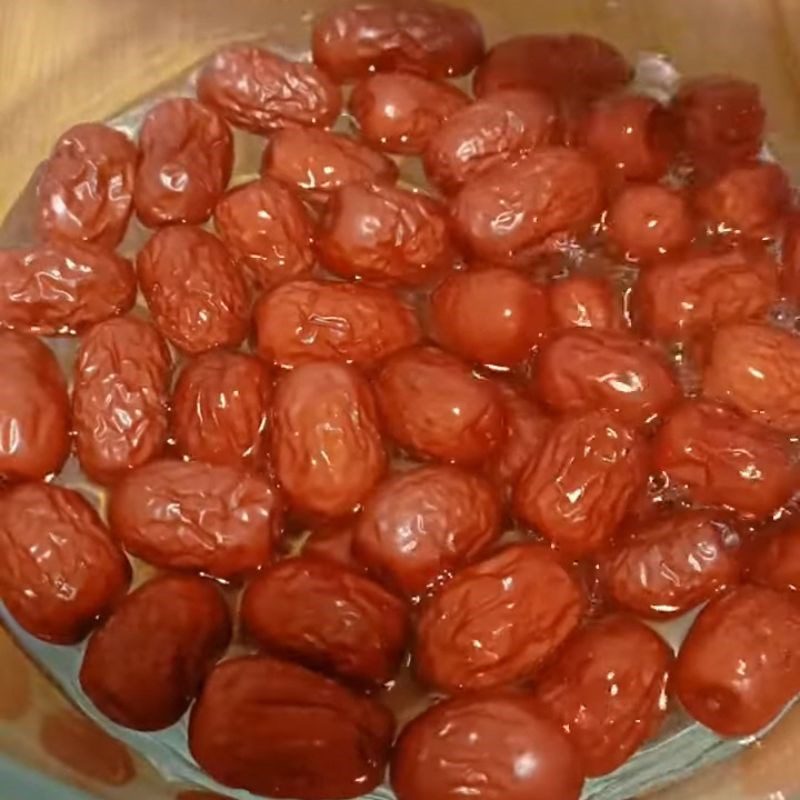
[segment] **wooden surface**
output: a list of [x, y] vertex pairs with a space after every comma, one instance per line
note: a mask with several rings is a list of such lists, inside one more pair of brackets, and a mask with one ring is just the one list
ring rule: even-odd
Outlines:
[[[324, 0], [125, 0], [0, 0], [0, 215], [4, 214], [24, 185], [33, 167], [46, 156], [56, 135], [75, 122], [109, 116], [200, 59], [220, 43], [234, 39], [271, 37], [301, 48], [313, 10], [324, 5]], [[513, 0], [465, 0], [485, 22], [490, 39], [527, 30], [581, 30], [605, 36], [631, 55], [640, 50], [663, 52], [673, 58], [684, 73], [725, 72], [746, 76], [760, 83], [769, 111], [770, 140], [795, 177], [800, 180], [800, 0]], [[771, 745], [754, 748], [733, 764], [712, 770], [689, 785], [658, 796], [663, 800], [789, 800], [800, 795], [800, 713], [794, 713], [774, 736]]]

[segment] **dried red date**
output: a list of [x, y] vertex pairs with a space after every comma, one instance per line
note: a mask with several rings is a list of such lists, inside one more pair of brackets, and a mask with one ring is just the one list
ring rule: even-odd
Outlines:
[[132, 317], [106, 321], [92, 328], [84, 338], [77, 354], [73, 395], [73, 412], [77, 454], [83, 469], [89, 477], [101, 483], [113, 483], [127, 472], [159, 456], [166, 445], [168, 418], [167, 406], [172, 362], [169, 351], [161, 335], [148, 322]]
[[447, 700], [434, 705], [410, 723], [402, 732], [395, 747], [391, 769], [391, 784], [399, 800], [458, 800], [465, 797], [485, 800], [578, 800], [583, 784], [583, 768], [576, 753], [557, 726], [542, 716], [541, 711], [528, 693], [495, 692]]
[[646, 483], [648, 470], [647, 452], [643, 441], [632, 431], [606, 412], [598, 411], [579, 417], [566, 419], [554, 425], [537, 459], [529, 464], [518, 482], [514, 499], [515, 512], [523, 522], [537, 530], [570, 556], [581, 557], [596, 551], [604, 546], [625, 516], [631, 501]]
[[195, 354], [223, 345], [239, 345], [247, 332], [249, 307], [245, 283], [240, 270], [223, 245], [215, 236], [199, 228], [188, 226], [171, 226], [159, 230], [138, 254], [136, 263], [139, 282], [156, 326], [176, 346], [188, 353]]
[[272, 386], [271, 370], [259, 359], [247, 354], [216, 351], [199, 356], [184, 367], [176, 383], [172, 403], [172, 430], [178, 451], [181, 455], [214, 464], [252, 466], [259, 469], [264, 466], [268, 449], [267, 426]]
[[757, 586], [744, 586], [734, 589], [709, 603], [700, 614], [682, 645], [674, 674], [674, 687], [678, 698], [688, 713], [704, 725], [721, 735], [739, 737], [757, 733], [774, 719], [786, 704], [800, 692], [800, 604], [793, 595]]
[[341, 91], [327, 74], [311, 64], [292, 61], [268, 50], [247, 44], [233, 44], [217, 52], [200, 73], [197, 84], [197, 93], [200, 100], [217, 111], [233, 125], [257, 133], [268, 133], [281, 128], [307, 125], [327, 127], [338, 118], [341, 108]]
[[409, 632], [408, 611], [402, 601], [362, 574], [328, 561], [300, 557], [284, 561], [257, 576], [248, 586], [242, 598], [241, 615], [246, 630], [265, 649], [306, 663], [312, 667], [330, 670], [339, 676], [360, 682], [381, 684], [392, 678], [398, 667]]
[[121, 726], [144, 731], [160, 730], [178, 721], [199, 691], [202, 681], [228, 645], [231, 629], [228, 610], [223, 597], [213, 582], [194, 576], [169, 575], [151, 580], [126, 597], [89, 640], [80, 670], [80, 684], [87, 696], [102, 713]]
[[303, 513], [328, 517], [342, 516], [354, 511], [385, 472], [387, 458], [380, 433], [375, 402], [369, 383], [351, 366], [330, 361], [316, 361], [298, 366], [279, 381], [274, 399], [271, 430], [273, 464], [281, 486], [294, 509]]
[[436, 348], [428, 346], [407, 349], [390, 357], [377, 377], [375, 388], [380, 408], [388, 431], [398, 444], [423, 458], [430, 458], [468, 465], [479, 464], [501, 444], [505, 435], [502, 411], [496, 389], [487, 381], [476, 377], [463, 361]]
[[315, 62], [338, 80], [345, 81], [372, 73], [401, 71], [436, 78], [468, 74], [483, 56], [484, 44], [480, 25], [469, 11], [426, 0], [399, 0], [390, 4], [368, 0], [361, 1], [340, 5], [317, 18], [312, 35], [312, 51]]
[[549, 287], [550, 316], [554, 327], [559, 328], [588, 327], [600, 330], [625, 328], [626, 324], [623, 314], [621, 300], [615, 296], [614, 289], [606, 279], [584, 275], [572, 275], [566, 278], [555, 281]]
[[333, 681], [296, 665], [266, 657], [251, 656], [225, 660], [212, 671], [190, 716], [189, 745], [191, 753], [203, 769], [220, 783], [270, 797], [291, 797], [300, 800], [327, 800], [331, 798], [354, 798], [370, 791], [382, 781], [394, 731], [392, 714], [374, 700], [352, 692]]
[[9, 612], [22, 627], [38, 638], [58, 644], [75, 644], [86, 635], [98, 618], [106, 614], [127, 589], [130, 578], [130, 568], [124, 556], [114, 543], [93, 507], [78, 492], [45, 483], [31, 482], [10, 489], [0, 496], [0, 596]]
[[588, 776], [608, 774], [623, 764], [643, 743], [658, 731], [667, 711], [667, 682], [673, 658], [670, 648], [656, 633], [637, 620], [622, 616], [611, 616], [589, 625], [577, 633], [566, 645], [557, 658], [536, 681], [535, 697], [551, 718], [560, 724], [579, 755]]
[[443, 191], [451, 193], [459, 189], [463, 184], [499, 164], [520, 159], [539, 147], [554, 142], [558, 120], [554, 104], [546, 95], [530, 90], [509, 89], [496, 92], [454, 113], [431, 136], [424, 152], [425, 172], [430, 181]]
[[63, 241], [22, 249], [0, 250], [0, 326], [46, 335], [75, 333], [94, 323], [127, 312], [134, 304], [136, 293], [136, 277], [131, 264], [127, 259], [91, 246]]
[[485, 479], [456, 467], [444, 465], [419, 468], [397, 474], [386, 480], [368, 499], [356, 527], [353, 542], [354, 553], [377, 577], [409, 595], [419, 595], [437, 579], [457, 570], [485, 551], [499, 537], [501, 519], [499, 499]]
[[748, 553], [747, 576], [749, 581], [781, 591], [800, 591], [800, 529], [793, 525], [788, 529], [769, 535], [762, 533], [755, 542], [753, 547]]
[[277, 494], [268, 479], [231, 467], [192, 462], [159, 460], [139, 468], [114, 487], [110, 500], [108, 514], [112, 532], [129, 552], [156, 566], [168, 569], [198, 570], [221, 579], [232, 579], [257, 569], [269, 561], [281, 527], [281, 511]]
[[386, 289], [356, 284], [307, 280], [289, 282], [265, 295], [257, 305], [254, 312], [258, 353], [265, 358], [287, 368], [308, 360], [321, 359], [340, 360], [353, 363], [360, 367], [371, 368], [396, 351], [417, 343], [421, 337], [420, 328], [412, 308]]
[[425, 683], [448, 693], [494, 687], [529, 678], [563, 643], [579, 624], [584, 606], [584, 599], [577, 583], [545, 546], [528, 544], [511, 546], [463, 570], [423, 605], [418, 622], [414, 662], [416, 672]]
[[198, 224], [208, 219], [231, 177], [234, 156], [232, 135], [226, 123], [215, 111], [190, 98], [170, 98], [155, 105], [144, 118], [139, 136], [141, 156], [136, 176], [134, 204], [139, 219], [150, 227], [179, 222]]
[[366, 571], [362, 564], [355, 559], [352, 550], [352, 546], [354, 531], [352, 525], [344, 523], [329, 525], [317, 525], [308, 535], [302, 544], [301, 555], [332, 562], [362, 572]]
[[217, 233], [231, 252], [243, 265], [256, 287], [269, 287], [284, 280], [298, 277], [310, 271], [314, 261], [312, 245], [313, 225], [310, 215], [294, 191], [279, 181], [268, 177], [231, 189], [217, 204], [214, 220]]
[[475, 256], [496, 262], [523, 260], [536, 253], [536, 249], [551, 235], [584, 231], [599, 217], [603, 203], [603, 190], [599, 173], [592, 161], [579, 151], [557, 147], [536, 149], [526, 158], [515, 164], [501, 164], [469, 181], [455, 197], [452, 212], [454, 225], [466, 245]]
[[60, 470], [69, 453], [69, 401], [64, 377], [53, 354], [43, 343], [29, 335], [10, 331], [0, 332], [0, 361], [3, 365], [3, 379], [0, 383], [0, 478], [7, 480], [34, 480], [43, 478]]
[[678, 407], [668, 418], [655, 436], [653, 458], [655, 468], [664, 471], [672, 484], [685, 487], [691, 500], [697, 504], [728, 507], [743, 515], [764, 519], [786, 503], [794, 491], [798, 476], [787, 442], [780, 435], [730, 409], [704, 401], [689, 401]]
[[317, 237], [317, 247], [324, 266], [341, 277], [350, 279], [361, 278], [368, 281], [413, 287], [427, 283], [452, 266], [456, 258], [449, 239], [447, 219], [440, 204], [428, 196], [389, 186], [358, 184], [343, 187], [333, 195], [326, 208]]
[[527, 359], [536, 345], [549, 329], [549, 310], [545, 291], [520, 272], [505, 268], [490, 268], [452, 274], [436, 289], [431, 298], [431, 318], [435, 339], [444, 347], [470, 361], [498, 366], [513, 366]]
[[782, 245], [782, 257], [781, 286], [790, 301], [796, 305], [800, 302], [800, 213], [796, 212], [788, 216], [785, 227], [785, 233]]
[[84, 123], [74, 126], [61, 136], [46, 164], [37, 189], [37, 210], [39, 231], [47, 238], [90, 242], [109, 248], [115, 247], [124, 237], [132, 207], [134, 180], [138, 155], [136, 146], [125, 134], [100, 123]]

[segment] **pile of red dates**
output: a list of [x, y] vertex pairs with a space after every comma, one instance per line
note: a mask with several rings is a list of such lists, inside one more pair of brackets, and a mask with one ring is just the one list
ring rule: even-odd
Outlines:
[[[610, 44], [586, 35], [521, 35], [486, 50], [480, 26], [470, 13], [426, 0], [362, 1], [327, 12], [313, 22], [312, 62], [297, 62], [252, 44], [224, 47], [199, 70], [195, 98], [167, 98], [147, 112], [136, 141], [103, 123], [77, 124], [58, 140], [38, 179], [35, 245], [0, 252], [0, 598], [22, 629], [57, 646], [88, 640], [80, 672], [82, 690], [103, 715], [134, 730], [159, 731], [189, 714], [189, 747], [199, 766], [220, 783], [266, 796], [329, 800], [361, 796], [388, 778], [399, 800], [576, 800], [586, 778], [610, 773], [655, 735], [671, 707], [724, 736], [755, 735], [800, 692], [800, 530], [793, 498], [800, 487], [800, 338], [793, 327], [800, 296], [800, 220], [785, 171], [762, 155], [765, 115], [756, 85], [718, 75], [685, 81], [668, 104], [633, 90], [631, 64]], [[381, 692], [406, 670], [430, 697], [429, 707], [400, 729]], [[232, 188], [233, 126], [264, 138], [261, 178]], [[702, 607], [676, 657], [649, 622]], [[108, 495], [101, 510], [57, 477], [69, 457]], [[116, 253], [134, 215], [152, 233], [132, 262]], [[420, 160], [425, 188], [398, 186], [398, 158]], [[77, 354], [66, 375], [47, 343], [77, 336]], [[472, 72], [472, 95], [447, 81]], [[347, 112], [353, 135], [330, 130]], [[141, 563], [149, 565], [147, 581], [132, 579]]]

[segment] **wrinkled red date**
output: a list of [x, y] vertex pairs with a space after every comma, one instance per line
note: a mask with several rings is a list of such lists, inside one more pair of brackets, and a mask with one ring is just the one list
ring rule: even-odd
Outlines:
[[258, 575], [248, 586], [242, 598], [241, 615], [246, 630], [266, 650], [305, 662], [312, 667], [328, 670], [341, 677], [369, 684], [381, 684], [391, 679], [397, 670], [409, 633], [409, 618], [405, 603], [362, 574], [329, 561], [301, 557], [284, 561]]
[[192, 462], [160, 460], [140, 467], [115, 486], [111, 494], [108, 513], [111, 531], [129, 552], [156, 566], [168, 569], [197, 570], [222, 579], [232, 579], [256, 570], [269, 561], [281, 528], [281, 510], [277, 493], [268, 479], [231, 467]]
[[240, 270], [218, 238], [202, 229], [189, 226], [172, 226], [160, 229], [138, 254], [136, 263], [139, 282], [155, 324], [172, 343], [189, 354], [200, 353], [221, 345], [238, 345], [247, 333], [249, 305], [245, 283]]
[[800, 530], [794, 525], [785, 530], [769, 535], [762, 533], [755, 542], [753, 547], [748, 553], [747, 576], [749, 581], [781, 591], [800, 591]]
[[603, 278], [581, 275], [572, 275], [566, 278], [553, 282], [549, 287], [550, 314], [553, 327], [558, 328], [588, 327], [600, 330], [626, 328], [626, 322], [623, 315], [621, 298], [617, 297], [611, 284]]
[[75, 126], [63, 134], [57, 142], [45, 167], [37, 189], [37, 210], [39, 231], [47, 238], [90, 242], [108, 248], [114, 248], [124, 237], [132, 207], [134, 180], [138, 155], [136, 146], [125, 134], [100, 123], [84, 123]]
[[84, 338], [77, 354], [73, 395], [73, 413], [77, 455], [86, 474], [100, 483], [113, 483], [127, 472], [159, 456], [165, 448], [168, 424], [167, 406], [172, 362], [166, 343], [156, 329], [143, 320], [132, 317], [108, 320], [92, 328]]
[[537, 459], [531, 462], [521, 476], [515, 492], [514, 505], [517, 516], [555, 544], [568, 555], [578, 558], [599, 550], [610, 539], [625, 516], [631, 501], [647, 482], [648, 462], [646, 446], [636, 433], [622, 424], [609, 412], [595, 411], [583, 416], [565, 419], [554, 425]]
[[354, 555], [377, 577], [409, 595], [420, 595], [438, 578], [456, 571], [486, 550], [500, 535], [501, 517], [499, 499], [490, 484], [479, 476], [453, 466], [439, 465], [418, 468], [390, 476], [369, 498], [356, 526], [353, 544]]
[[171, 427], [178, 453], [196, 460], [216, 464], [262, 468], [266, 461], [268, 446], [268, 430], [269, 407], [272, 391], [272, 378], [270, 369], [264, 362], [251, 355], [216, 351], [199, 356], [184, 367], [177, 380], [171, 406]]
[[129, 563], [115, 544], [93, 507], [77, 492], [54, 485], [32, 482], [9, 489], [0, 498], [0, 594], [7, 609], [19, 624], [37, 638], [59, 644], [74, 644], [85, 636], [98, 618], [106, 614], [127, 589], [130, 578]]
[[389, 358], [378, 375], [375, 386], [379, 405], [389, 433], [399, 445], [422, 457], [469, 465], [481, 463], [503, 442], [505, 434], [502, 410], [496, 390], [488, 381], [477, 378], [461, 360], [434, 347], [427, 346], [407, 349]]
[[394, 731], [393, 715], [376, 701], [355, 693], [331, 680], [293, 664], [266, 657], [250, 656], [225, 660], [212, 671], [190, 716], [189, 745], [192, 755], [206, 772], [223, 784], [266, 796], [318, 800], [359, 797], [382, 781]]
[[586, 626], [568, 642], [557, 658], [536, 681], [535, 696], [551, 718], [560, 724], [579, 755], [588, 776], [597, 776], [611, 772], [621, 765], [648, 739], [657, 732], [665, 716], [667, 707], [667, 684], [673, 657], [670, 648], [656, 633], [636, 619], [622, 616], [610, 616]]
[[416, 672], [425, 683], [449, 693], [504, 685], [528, 678], [561, 646], [578, 625], [584, 609], [584, 598], [576, 582], [548, 549], [541, 544], [511, 546], [463, 570], [423, 605], [418, 622], [414, 662]]
[[280, 366], [289, 367], [313, 359], [343, 360], [368, 369], [374, 367], [392, 353], [417, 343], [422, 335], [413, 309], [388, 290], [359, 284], [307, 280], [286, 283], [264, 296], [254, 310], [258, 354]]
[[229, 614], [225, 601], [213, 582], [195, 576], [170, 575], [151, 580], [126, 597], [89, 640], [80, 670], [80, 684], [87, 696], [102, 713], [121, 726], [144, 731], [159, 730], [177, 722], [199, 692], [202, 681], [228, 645], [231, 633]]

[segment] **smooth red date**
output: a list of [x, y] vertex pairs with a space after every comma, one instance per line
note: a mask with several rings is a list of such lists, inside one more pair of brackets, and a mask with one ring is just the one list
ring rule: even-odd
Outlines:
[[503, 417], [498, 395], [492, 384], [475, 376], [466, 364], [459, 359], [434, 347], [426, 346], [404, 350], [389, 358], [378, 375], [375, 386], [378, 401], [388, 432], [400, 446], [423, 458], [429, 458], [466, 465], [480, 464], [503, 442], [505, 434]]
[[307, 280], [289, 282], [266, 294], [255, 307], [256, 346], [260, 356], [281, 366], [290, 367], [310, 360], [321, 359], [341, 360], [368, 369], [373, 368], [392, 353], [417, 343], [422, 335], [413, 309], [387, 289], [356, 284]]
[[195, 460], [231, 466], [250, 466], [260, 469], [265, 465], [268, 448], [268, 425], [272, 387], [271, 370], [263, 361], [249, 354], [216, 351], [204, 354], [189, 362], [182, 370], [176, 383], [171, 406], [171, 427], [178, 452]]
[[446, 577], [482, 554], [501, 534], [501, 516], [499, 499], [492, 486], [482, 477], [450, 465], [437, 465], [414, 469], [391, 476], [370, 496], [358, 521], [353, 540], [353, 553], [379, 579], [412, 596], [421, 594], [439, 578]]
[[793, 525], [787, 529], [770, 535], [763, 533], [755, 540], [754, 545], [748, 553], [747, 578], [751, 582], [781, 591], [800, 591], [800, 529]]
[[284, 561], [261, 573], [249, 584], [242, 598], [241, 613], [244, 626], [257, 643], [268, 651], [290, 657], [313, 667], [331, 671], [341, 677], [368, 684], [383, 684], [394, 676], [405, 648], [409, 632], [409, 618], [405, 603], [365, 576], [346, 567], [327, 561], [301, 557]]
[[82, 123], [71, 128], [59, 138], [45, 167], [37, 188], [37, 210], [39, 230], [45, 238], [88, 242], [113, 249], [124, 237], [132, 207], [134, 183], [138, 154], [135, 144], [123, 133], [100, 123]]
[[108, 513], [111, 531], [130, 553], [156, 566], [167, 569], [195, 570], [226, 580], [254, 571], [269, 561], [281, 528], [281, 510], [278, 496], [269, 479], [236, 468], [195, 462], [159, 460], [140, 467], [115, 486], [111, 494]]
[[139, 282], [155, 324], [172, 343], [189, 354], [196, 354], [219, 346], [239, 344], [247, 333], [249, 305], [245, 283], [240, 270], [219, 239], [202, 229], [190, 226], [170, 226], [159, 230], [138, 254], [136, 263]]
[[94, 508], [78, 492], [45, 483], [31, 482], [9, 489], [0, 496], [0, 594], [8, 611], [23, 628], [36, 637], [57, 644], [72, 644], [81, 640], [100, 617], [106, 614], [126, 592], [130, 578], [130, 568], [126, 559], [112, 540]]
[[274, 398], [271, 429], [273, 465], [279, 482], [293, 508], [302, 513], [327, 517], [344, 516], [354, 511], [384, 474], [387, 456], [381, 437], [375, 400], [369, 384], [353, 367], [331, 361], [314, 361], [296, 367], [279, 381]]
[[166, 446], [168, 419], [167, 409], [172, 362], [166, 343], [156, 329], [146, 321], [131, 316], [104, 322], [91, 329], [81, 343], [76, 360], [73, 394], [73, 414], [77, 455], [85, 474], [101, 483], [113, 483], [131, 470], [159, 456]]
[[215, 779], [228, 786], [266, 796], [304, 800], [327, 800], [331, 798], [356, 798], [370, 791], [382, 781], [394, 732], [394, 722], [390, 712], [374, 700], [351, 691], [333, 681], [294, 664], [262, 656], [249, 656], [225, 660], [212, 671], [191, 714], [189, 726], [189, 749], [200, 766]]
[[566, 640], [579, 624], [584, 608], [584, 598], [575, 580], [545, 546], [534, 544], [511, 546], [461, 571], [423, 605], [418, 622], [414, 664], [417, 674], [427, 684], [449, 693], [495, 687], [529, 678]]
[[576, 274], [554, 282], [549, 285], [549, 300], [551, 321], [554, 328], [590, 327], [599, 330], [626, 328], [626, 321], [623, 314], [621, 298], [617, 297], [610, 282], [603, 278]]
[[666, 714], [668, 680], [673, 658], [670, 648], [656, 633], [636, 619], [622, 616], [610, 616], [586, 626], [569, 641], [556, 659], [536, 681], [535, 697], [553, 720], [559, 723], [577, 751], [588, 776], [608, 774], [623, 764], [643, 743], [657, 732]]
[[223, 597], [212, 581], [193, 576], [171, 575], [151, 580], [126, 597], [89, 640], [80, 670], [79, 679], [83, 691], [102, 713], [119, 725], [141, 731], [155, 731], [170, 726], [179, 720], [199, 692], [202, 681], [228, 645], [231, 633], [229, 613]]

